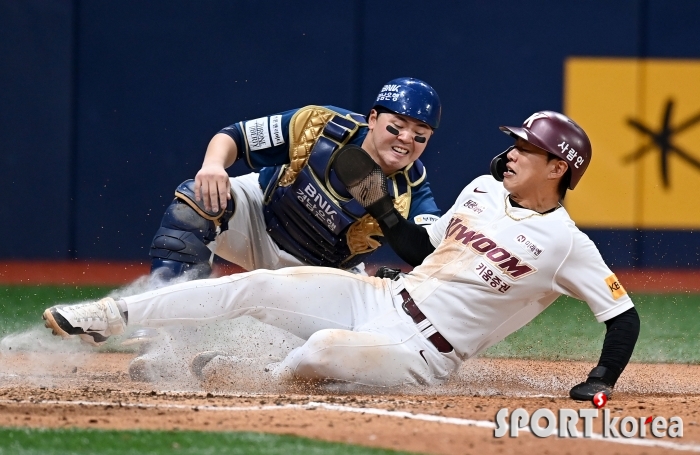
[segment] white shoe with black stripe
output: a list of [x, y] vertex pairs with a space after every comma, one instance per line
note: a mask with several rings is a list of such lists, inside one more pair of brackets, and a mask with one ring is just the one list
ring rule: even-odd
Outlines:
[[94, 346], [99, 346], [105, 343], [110, 336], [122, 334], [125, 330], [126, 324], [114, 299], [107, 297], [95, 302], [83, 304], [53, 306], [44, 311], [43, 316], [45, 327], [52, 329], [52, 334], [66, 338], [77, 334], [85, 342]]

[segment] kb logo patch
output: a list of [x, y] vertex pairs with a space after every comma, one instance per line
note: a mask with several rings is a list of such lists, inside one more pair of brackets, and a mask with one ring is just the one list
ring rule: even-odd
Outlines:
[[612, 274], [604, 280], [609, 289], [612, 295], [613, 299], [616, 300], [622, 296], [628, 294], [624, 288], [620, 283], [615, 274]]

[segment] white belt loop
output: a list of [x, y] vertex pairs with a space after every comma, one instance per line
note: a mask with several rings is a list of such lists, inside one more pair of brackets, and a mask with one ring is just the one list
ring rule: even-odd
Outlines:
[[432, 325], [429, 320], [425, 319], [416, 325], [419, 331], [423, 332], [425, 330], [432, 326]]
[[[431, 323], [425, 330], [421, 330], [422, 334], [427, 338], [428, 338], [434, 334], [439, 332], [437, 332], [437, 331]], [[428, 322], [427, 319], [424, 321], [421, 322]]]
[[391, 292], [393, 302], [396, 309], [404, 313], [403, 308], [402, 310], [403, 299], [400, 293], [406, 289], [403, 283], [403, 279], [399, 278], [398, 280], [392, 281], [389, 284]]

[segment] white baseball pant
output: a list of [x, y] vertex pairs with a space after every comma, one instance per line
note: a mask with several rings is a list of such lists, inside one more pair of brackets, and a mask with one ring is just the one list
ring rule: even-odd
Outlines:
[[[209, 249], [218, 256], [247, 270], [267, 269], [274, 270], [287, 267], [305, 266], [307, 264], [281, 249], [273, 239], [268, 234], [263, 212], [264, 195], [258, 181], [259, 175], [255, 172], [234, 178], [230, 178], [231, 188], [235, 205], [235, 212], [228, 224], [228, 229], [217, 236], [215, 241], [208, 244]], [[363, 263], [350, 269], [354, 273], [366, 275], [365, 267]]]
[[421, 334], [414, 322], [402, 309], [401, 282], [358, 275], [330, 268], [308, 267], [293, 267], [274, 271], [259, 270], [212, 279], [191, 281], [124, 298], [127, 307], [129, 323], [154, 327], [176, 324], [202, 324], [247, 315], [292, 333], [306, 341], [302, 346], [292, 350], [281, 364], [297, 377], [308, 379], [328, 379], [363, 385], [393, 387], [403, 385], [435, 384], [443, 381], [461, 362], [454, 352], [443, 354]]
[[217, 236], [216, 240], [207, 246], [218, 256], [242, 267], [246, 270], [267, 269], [276, 269], [306, 265], [297, 258], [282, 250], [278, 246], [268, 234], [263, 212], [263, 191], [260, 187], [257, 173], [252, 173], [230, 179], [235, 207], [235, 212], [228, 224], [228, 229]]

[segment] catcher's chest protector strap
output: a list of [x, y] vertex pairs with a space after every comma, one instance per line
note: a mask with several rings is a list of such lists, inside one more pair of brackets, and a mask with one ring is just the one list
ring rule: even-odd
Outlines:
[[279, 186], [287, 186], [295, 180], [296, 176], [306, 164], [313, 149], [321, 137], [337, 148], [347, 143], [352, 136], [356, 133], [361, 126], [367, 126], [362, 117], [349, 114], [345, 116], [323, 107], [310, 105], [300, 109], [296, 112], [290, 121], [289, 130], [290, 152], [290, 163], [284, 171], [279, 181]]

